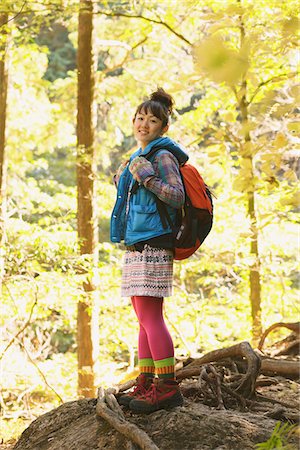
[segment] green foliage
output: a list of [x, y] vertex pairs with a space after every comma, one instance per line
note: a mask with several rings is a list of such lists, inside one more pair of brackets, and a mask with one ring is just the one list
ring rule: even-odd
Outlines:
[[260, 450], [293, 450], [291, 446], [288, 443], [290, 435], [295, 431], [296, 427], [295, 425], [291, 425], [287, 423], [282, 424], [281, 422], [277, 422], [277, 423], [271, 436], [266, 442], [260, 443], [255, 445], [255, 449]]
[[76, 52], [74, 47], [68, 36], [69, 33], [67, 28], [60, 23], [55, 22], [49, 27], [43, 27], [40, 32], [37, 38], [37, 43], [42, 46], [46, 46], [49, 50], [48, 61], [48, 66], [44, 76], [45, 79], [52, 82], [59, 78], [66, 78], [69, 71], [73, 71], [76, 67]]

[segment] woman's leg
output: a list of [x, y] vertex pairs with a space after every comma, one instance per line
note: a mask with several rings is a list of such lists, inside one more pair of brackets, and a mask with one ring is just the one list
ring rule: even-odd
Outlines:
[[159, 378], [163, 378], [174, 379], [174, 348], [172, 339], [164, 320], [163, 313], [163, 298], [144, 296], [135, 296], [133, 300], [133, 305], [140, 324], [139, 349], [139, 355], [143, 358], [152, 358]]
[[141, 328], [147, 337], [147, 344], [152, 356], [158, 377], [144, 395], [138, 396], [130, 401], [129, 408], [136, 413], [149, 413], [164, 408], [179, 406], [183, 405], [183, 398], [178, 384], [174, 378], [174, 349], [172, 339], [164, 321], [163, 314], [163, 298], [147, 297], [136, 296], [134, 299], [134, 306]]
[[[152, 386], [153, 381], [155, 373], [155, 367], [154, 362], [152, 358], [150, 349], [149, 347], [147, 335], [142, 325], [140, 324], [139, 336], [138, 345], [138, 362], [140, 373], [136, 380], [135, 386], [133, 390], [128, 393], [123, 394], [118, 400], [121, 405], [128, 407], [132, 400], [141, 396], [145, 395]], [[135, 297], [131, 297], [132, 304], [134, 308], [137, 314], [136, 301]]]
[[[138, 364], [141, 375], [142, 374], [153, 377], [155, 373], [155, 367], [148, 341], [147, 333], [139, 321], [138, 351]], [[138, 314], [136, 306], [136, 297], [131, 297], [132, 304], [134, 309], [138, 318]]]

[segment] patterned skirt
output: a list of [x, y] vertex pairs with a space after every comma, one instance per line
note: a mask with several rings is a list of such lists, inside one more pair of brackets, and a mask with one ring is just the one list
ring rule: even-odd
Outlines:
[[145, 245], [142, 252], [127, 250], [124, 255], [121, 292], [121, 297], [142, 296], [167, 297], [172, 295], [173, 269], [173, 250], [155, 248]]

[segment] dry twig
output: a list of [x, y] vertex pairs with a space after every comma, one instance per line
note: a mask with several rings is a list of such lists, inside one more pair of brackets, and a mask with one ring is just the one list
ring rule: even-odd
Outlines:
[[35, 300], [33, 304], [32, 305], [29, 316], [27, 320], [17, 333], [12, 338], [3, 351], [0, 356], [0, 360], [2, 359], [4, 355], [14, 342], [25, 329], [30, 325], [32, 318], [34, 309], [37, 304], [38, 300], [38, 294], [36, 291], [35, 296]]

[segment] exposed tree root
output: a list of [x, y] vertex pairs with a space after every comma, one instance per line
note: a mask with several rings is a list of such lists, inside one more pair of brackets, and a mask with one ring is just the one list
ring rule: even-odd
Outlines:
[[[292, 342], [288, 342], [287, 345], [287, 349], [284, 351], [289, 351], [292, 347], [297, 346], [298, 346], [298, 352], [299, 350], [299, 346], [300, 326], [300, 322], [293, 323], [289, 323], [279, 322], [273, 324], [265, 330], [261, 337], [258, 347], [259, 350], [262, 350], [266, 337], [274, 330], [278, 328], [286, 328], [292, 331]], [[281, 350], [280, 354], [284, 354], [283, 351], [285, 350]], [[294, 335], [294, 340], [293, 338]]]
[[[135, 379], [106, 390], [100, 388], [94, 404], [95, 415], [105, 420], [100, 420], [89, 412], [93, 407], [92, 400], [75, 402], [71, 406], [74, 417], [74, 424], [69, 430], [69, 436], [66, 435], [66, 424], [70, 419], [67, 411], [68, 405], [62, 405], [57, 411], [60, 422], [54, 420], [55, 412], [50, 412], [45, 415], [46, 427], [42, 427], [43, 421], [38, 419], [23, 434], [23, 439], [15, 446], [16, 450], [35, 450], [41, 447], [25, 443], [30, 439], [44, 445], [44, 450], [65, 450], [70, 447], [61, 444], [62, 440], [69, 443], [74, 435], [79, 436], [84, 444], [76, 443], [73, 450], [82, 450], [86, 448], [100, 449], [103, 441], [87, 445], [89, 437], [88, 432], [82, 437], [83, 429], [78, 421], [78, 413], [85, 408], [90, 415], [82, 416], [82, 423], [88, 420], [92, 431], [98, 439], [97, 430], [102, 426], [102, 437], [105, 441], [105, 448], [109, 445], [114, 448], [153, 450], [175, 448], [172, 440], [179, 427], [190, 429], [191, 419], [195, 424], [195, 432], [200, 433], [196, 425], [199, 420], [210, 423], [216, 416], [216, 428], [220, 416], [227, 410], [221, 421], [222, 425], [218, 430], [221, 442], [224, 423], [231, 420], [231, 414], [242, 414], [239, 418], [241, 422], [240, 427], [246, 426], [243, 444], [250, 429], [246, 425], [247, 420], [255, 420], [260, 417], [255, 433], [255, 440], [264, 420], [277, 420], [298, 423], [299, 419], [296, 395], [294, 404], [294, 389], [299, 385], [294, 381], [285, 379], [299, 376], [299, 361], [268, 358], [260, 350], [255, 351], [247, 341], [230, 347], [210, 352], [200, 358], [188, 360], [180, 363], [184, 366], [176, 372], [185, 401], [183, 406], [169, 411], [157, 411], [148, 417], [131, 414], [122, 410], [116, 399], [120, 393], [128, 390], [134, 385]], [[287, 397], [282, 395], [286, 383], [290, 383], [292, 394]], [[113, 445], [107, 434], [107, 430], [116, 430]], [[166, 429], [173, 420], [176, 424], [168, 435]], [[233, 438], [237, 438], [242, 431], [239, 427], [239, 432], [235, 429]], [[192, 443], [187, 442], [187, 449], [191, 448]], [[237, 419], [233, 417], [233, 430]], [[242, 448], [236, 442], [234, 448]], [[245, 448], [254, 448], [248, 443]], [[210, 432], [204, 437], [207, 441]], [[280, 374], [276, 379], [271, 376]], [[215, 444], [211, 443], [211, 448], [215, 448]], [[209, 407], [214, 409], [205, 411]], [[31, 429], [36, 438], [32, 436]], [[105, 432], [105, 427], [109, 427]]]
[[201, 374], [201, 366], [209, 362], [214, 362], [223, 360], [227, 358], [236, 358], [238, 357], [247, 359], [247, 366], [246, 373], [238, 376], [236, 380], [228, 385], [238, 393], [242, 394], [244, 398], [252, 398], [255, 394], [255, 385], [257, 377], [260, 373], [261, 361], [260, 357], [256, 354], [248, 342], [243, 342], [231, 347], [213, 351], [208, 353], [202, 357], [193, 361], [183, 369], [177, 372], [177, 377], [179, 380]]
[[[115, 397], [112, 389], [105, 391], [101, 388], [98, 391], [98, 396], [96, 410], [97, 415], [103, 418], [114, 428], [131, 441], [139, 445], [142, 450], [159, 450], [158, 448], [151, 439], [148, 434], [132, 423], [126, 420], [124, 414]], [[127, 443], [127, 450], [133, 449], [131, 442]]]

